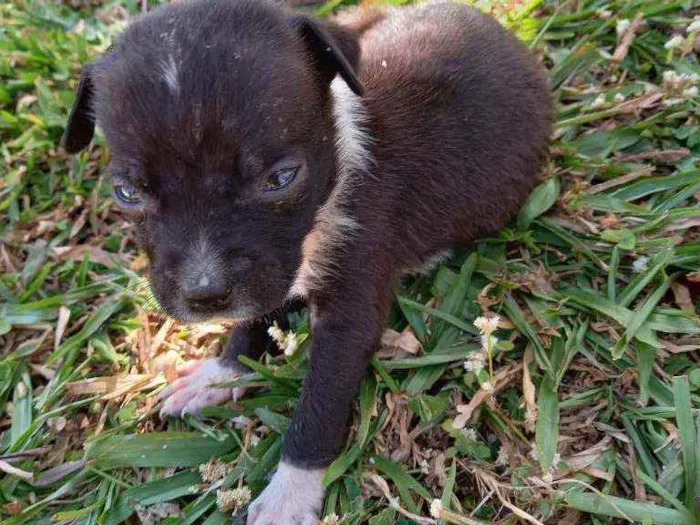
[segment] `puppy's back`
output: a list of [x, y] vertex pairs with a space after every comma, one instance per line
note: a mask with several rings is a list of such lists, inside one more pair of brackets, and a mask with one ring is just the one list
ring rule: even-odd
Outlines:
[[[431, 253], [457, 242], [466, 243], [503, 227], [522, 204], [533, 187], [546, 155], [551, 128], [551, 102], [543, 69], [528, 50], [494, 20], [469, 7], [447, 3], [434, 3], [418, 7], [398, 10], [371, 26], [361, 37], [362, 56], [359, 75], [366, 88], [365, 103], [370, 116], [370, 127], [375, 143], [376, 176], [380, 179], [382, 200], [393, 204], [385, 210], [388, 229], [394, 224], [392, 242], [406, 245], [401, 257]], [[411, 232], [406, 232], [403, 224], [411, 224]]]

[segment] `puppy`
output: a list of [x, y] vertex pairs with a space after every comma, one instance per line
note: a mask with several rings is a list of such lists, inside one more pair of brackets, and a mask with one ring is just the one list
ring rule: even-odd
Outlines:
[[167, 391], [162, 413], [177, 416], [237, 397], [241, 391], [211, 387], [244, 372], [237, 356], [257, 357], [267, 344], [266, 319], [284, 319], [285, 309], [300, 301], [310, 306], [313, 339], [308, 373], [283, 445], [282, 460], [270, 484], [249, 508], [248, 524], [314, 524], [323, 502], [323, 472], [343, 448], [352, 401], [387, 320], [394, 279], [408, 269], [419, 267], [455, 245], [466, 245], [503, 227], [526, 199], [546, 158], [552, 111], [544, 73], [527, 50], [495, 21], [466, 6], [443, 3], [405, 8], [343, 25], [315, 20], [261, 0], [191, 0], [162, 6], [130, 24], [107, 54], [84, 69], [64, 138], [66, 151], [76, 152], [88, 146], [97, 120], [112, 152], [111, 174], [115, 201], [132, 216], [141, 245], [150, 258], [150, 281], [165, 312], [186, 323], [216, 318], [240, 319], [223, 357], [195, 365]]

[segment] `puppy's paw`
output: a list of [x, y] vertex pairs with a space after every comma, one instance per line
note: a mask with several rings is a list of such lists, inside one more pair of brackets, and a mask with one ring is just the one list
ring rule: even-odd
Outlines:
[[255, 501], [249, 506], [247, 525], [317, 525], [319, 521], [318, 515], [323, 504], [324, 492], [322, 481], [324, 474], [324, 470], [307, 470], [293, 466], [282, 461], [279, 466], [270, 483]]
[[245, 392], [245, 388], [218, 387], [222, 384], [229, 383], [238, 376], [248, 372], [240, 366], [232, 367], [222, 365], [218, 359], [210, 359], [190, 363], [178, 372], [178, 378], [169, 386], [159, 394], [159, 399], [164, 400], [160, 413], [161, 417], [169, 416], [180, 417], [188, 414], [197, 417], [203, 408], [219, 405], [231, 400], [238, 400]]

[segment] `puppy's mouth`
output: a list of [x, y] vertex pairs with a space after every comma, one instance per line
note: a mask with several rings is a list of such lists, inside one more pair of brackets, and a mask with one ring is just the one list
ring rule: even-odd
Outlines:
[[247, 306], [236, 305], [232, 303], [212, 305], [205, 306], [201, 304], [193, 308], [191, 305], [177, 305], [169, 314], [180, 322], [189, 324], [216, 321], [240, 321], [255, 318], [257, 313], [255, 308]]
[[206, 295], [202, 294], [188, 294], [181, 291], [173, 296], [169, 297], [158, 294], [162, 297], [161, 304], [166, 313], [171, 317], [182, 323], [189, 324], [217, 321], [240, 321], [256, 318], [259, 314], [259, 307], [241, 297], [232, 289], [228, 289], [219, 294]]
[[188, 311], [195, 315], [199, 315], [210, 316], [230, 309], [232, 305], [233, 291], [231, 288], [226, 288], [220, 293], [211, 294], [203, 293], [192, 293], [184, 294], [183, 300]]

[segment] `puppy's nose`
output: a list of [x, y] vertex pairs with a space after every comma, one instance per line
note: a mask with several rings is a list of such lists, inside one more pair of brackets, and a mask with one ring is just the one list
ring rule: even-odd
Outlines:
[[231, 295], [231, 290], [223, 279], [213, 279], [204, 275], [193, 282], [185, 283], [182, 290], [184, 299], [188, 307], [193, 311], [202, 312], [221, 310], [229, 306]]

